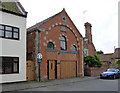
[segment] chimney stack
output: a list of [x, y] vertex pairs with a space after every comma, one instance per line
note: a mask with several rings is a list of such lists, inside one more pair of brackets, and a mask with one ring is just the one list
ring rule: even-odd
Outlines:
[[85, 28], [85, 38], [89, 40], [87, 41], [90, 43], [92, 43], [92, 30], [91, 32], [92, 25], [89, 23], [87, 22], [84, 24]]

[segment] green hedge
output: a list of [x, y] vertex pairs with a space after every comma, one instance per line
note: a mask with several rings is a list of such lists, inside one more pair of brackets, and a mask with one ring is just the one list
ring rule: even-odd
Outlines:
[[99, 56], [87, 56], [85, 57], [84, 58], [84, 62], [87, 63], [85, 64], [90, 66], [88, 67], [101, 67], [102, 65], [102, 64], [99, 58], [97, 57]]

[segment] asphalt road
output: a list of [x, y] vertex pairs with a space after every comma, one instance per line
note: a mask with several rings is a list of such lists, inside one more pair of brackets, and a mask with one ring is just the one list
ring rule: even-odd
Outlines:
[[96, 79], [94, 80], [84, 81], [69, 83], [63, 84], [51, 86], [37, 88], [31, 89], [22, 90], [25, 91], [118, 91], [118, 79], [114, 80], [111, 80], [107, 79], [109, 80], [105, 79]]

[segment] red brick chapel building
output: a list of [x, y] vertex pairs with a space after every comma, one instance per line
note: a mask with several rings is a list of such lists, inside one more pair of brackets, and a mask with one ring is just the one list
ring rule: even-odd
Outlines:
[[[38, 80], [39, 78], [42, 80], [58, 79], [63, 78], [79, 77], [84, 76], [84, 62], [83, 64], [84, 58], [83, 60], [84, 54], [84, 49], [83, 42], [84, 44], [84, 39], [83, 37], [74, 24], [66, 12], [64, 8], [62, 11], [51, 17], [43, 21], [38, 23], [27, 29], [27, 60], [31, 60], [33, 62], [34, 66], [34, 71], [33, 76], [35, 80]], [[39, 63], [37, 63], [37, 54], [40, 53], [42, 54], [42, 61], [40, 64], [40, 70], [39, 67]], [[88, 25], [89, 28], [90, 26], [88, 23], [85, 25], [86, 29]], [[86, 39], [89, 38], [86, 34]], [[89, 43], [91, 43], [90, 40]], [[39, 74], [40, 72], [40, 76]]]

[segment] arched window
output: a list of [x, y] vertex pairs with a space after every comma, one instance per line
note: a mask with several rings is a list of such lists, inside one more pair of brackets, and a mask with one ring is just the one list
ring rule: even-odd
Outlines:
[[54, 44], [51, 42], [50, 41], [47, 45], [47, 48], [52, 49], [54, 49]]
[[77, 51], [77, 50], [75, 45], [72, 45], [72, 51]]
[[61, 36], [60, 40], [60, 44], [61, 50], [66, 50], [66, 38], [63, 36]]

